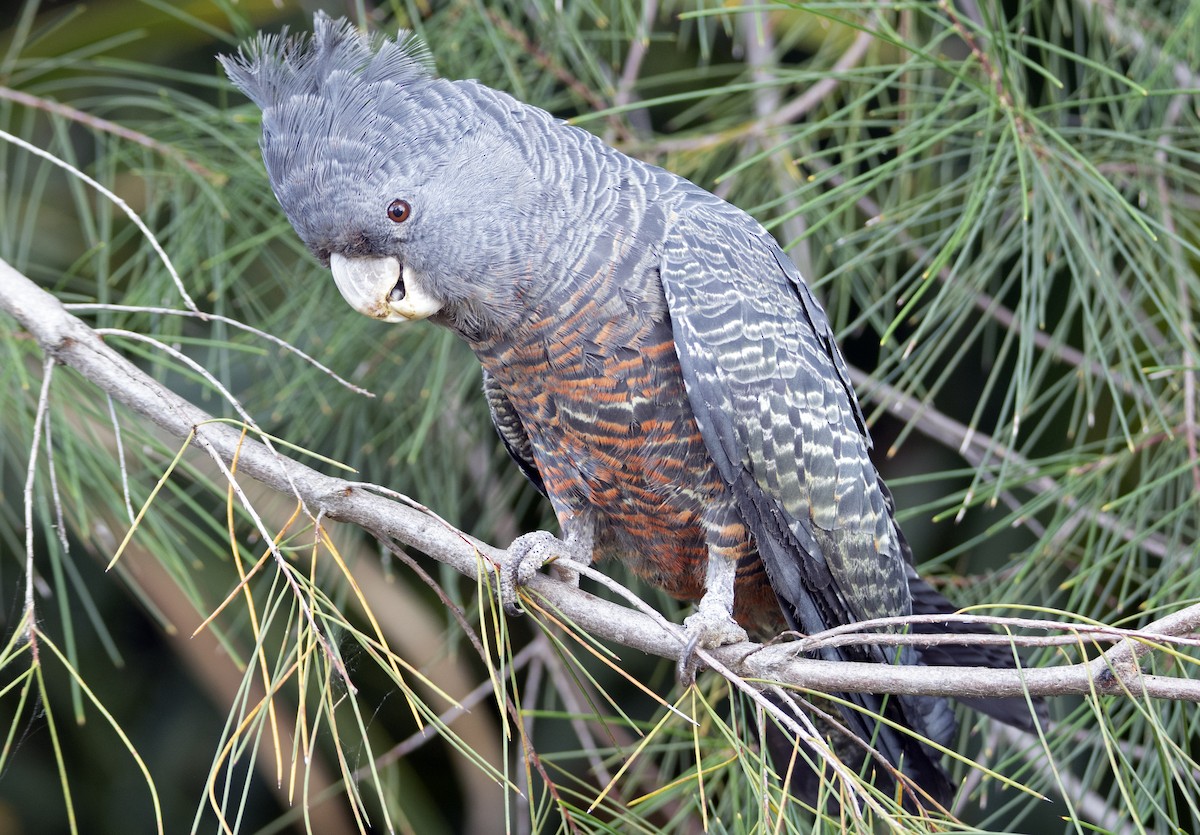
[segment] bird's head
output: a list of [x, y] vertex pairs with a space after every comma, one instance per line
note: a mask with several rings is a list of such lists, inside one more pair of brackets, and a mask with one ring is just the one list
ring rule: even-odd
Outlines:
[[529, 207], [545, 204], [546, 192], [522, 151], [470, 93], [483, 88], [435, 78], [425, 46], [413, 37], [368, 38], [348, 23], [317, 14], [312, 37], [261, 36], [236, 55], [220, 59], [233, 83], [263, 110], [262, 152], [273, 190], [295, 230], [315, 256], [331, 268], [339, 290], [352, 307], [370, 317], [391, 322], [434, 318], [461, 331], [478, 333], [511, 327], [519, 316], [521, 294], [529, 276], [528, 254], [547, 233]]

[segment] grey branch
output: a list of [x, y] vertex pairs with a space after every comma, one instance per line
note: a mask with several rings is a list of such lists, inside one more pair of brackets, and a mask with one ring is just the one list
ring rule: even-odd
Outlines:
[[[213, 422], [210, 415], [154, 380], [106, 344], [86, 323], [69, 313], [57, 299], [6, 263], [0, 260], [0, 307], [32, 335], [48, 358], [73, 369], [98, 388], [174, 438], [194, 437], [193, 443], [229, 462], [238, 454], [238, 472], [281, 492], [296, 495], [315, 516], [355, 525], [381, 539], [402, 542], [472, 578], [484, 572], [494, 579], [493, 567], [501, 563], [503, 552], [411, 507], [375, 493], [354, 481], [328, 476], [281, 455], [226, 424]], [[740, 644], [709, 651], [716, 662], [744, 679], [768, 679], [825, 692], [866, 692], [923, 695], [971, 696], [1104, 694], [1200, 701], [1200, 681], [1143, 674], [1136, 660], [1154, 647], [1151, 643], [1127, 638], [1091, 662], [1044, 669], [1002, 670], [983, 668], [904, 667], [852, 662], [835, 663], [796, 657], [795, 646]], [[536, 575], [528, 592], [588, 633], [632, 649], [667, 658], [677, 658], [686, 642], [681, 628], [647, 614], [596, 597], [576, 587], [543, 575]], [[1140, 635], [1190, 635], [1200, 624], [1200, 604], [1164, 617], [1139, 630]]]

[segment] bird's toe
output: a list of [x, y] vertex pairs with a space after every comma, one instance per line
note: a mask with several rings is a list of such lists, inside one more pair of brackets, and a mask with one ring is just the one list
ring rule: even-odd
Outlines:
[[519, 536], [509, 547], [506, 560], [499, 568], [501, 601], [507, 613], [515, 616], [523, 613], [518, 596], [519, 587], [527, 585], [542, 566], [561, 557], [576, 558], [574, 546], [546, 531], [535, 531]]
[[696, 612], [685, 619], [684, 626], [688, 641], [677, 662], [677, 673], [680, 683], [686, 687], [693, 683], [698, 666], [697, 651], [702, 648], [709, 649], [730, 644], [745, 642], [748, 638], [746, 631], [735, 621], [729, 611], [722, 605], [707, 605], [707, 599], [702, 601]]

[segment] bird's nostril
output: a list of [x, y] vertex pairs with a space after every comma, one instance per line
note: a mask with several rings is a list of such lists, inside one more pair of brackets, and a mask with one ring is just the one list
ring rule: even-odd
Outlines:
[[398, 302], [404, 299], [406, 293], [403, 278], [401, 277], [389, 292], [388, 299], [391, 302]]

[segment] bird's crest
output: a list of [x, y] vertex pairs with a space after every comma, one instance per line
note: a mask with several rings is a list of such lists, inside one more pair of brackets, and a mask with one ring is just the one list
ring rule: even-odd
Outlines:
[[341, 79], [354, 86], [389, 84], [405, 87], [433, 77], [432, 56], [422, 39], [410, 32], [400, 31], [394, 39], [362, 33], [347, 19], [334, 20], [321, 11], [314, 16], [314, 28], [311, 37], [304, 34], [289, 36], [287, 29], [276, 35], [262, 34], [239, 49], [238, 55], [223, 55], [218, 58], [232, 82], [264, 112], [291, 97], [330, 93], [337, 88]]
[[393, 39], [361, 32], [347, 19], [334, 20], [318, 11], [311, 35], [260, 35], [242, 47], [238, 54], [219, 57], [231, 81], [263, 111], [261, 147], [271, 186], [290, 219], [307, 242], [315, 232], [308, 224], [327, 221], [326, 189], [337, 190], [343, 199], [391, 157], [379, 153], [398, 133], [424, 124], [422, 93], [434, 84], [446, 84], [435, 79], [430, 53], [420, 39], [404, 31]]

